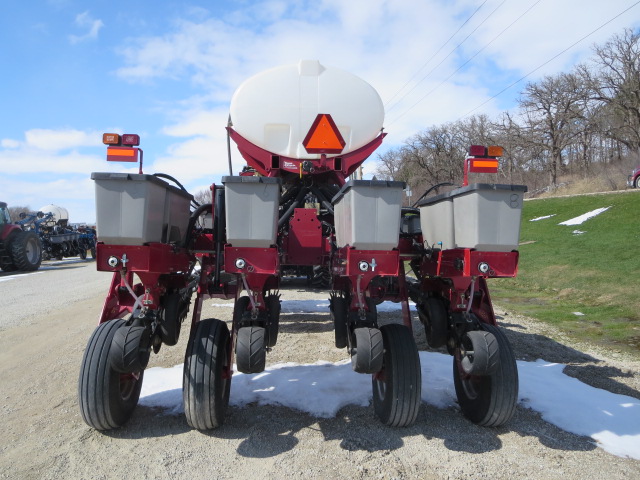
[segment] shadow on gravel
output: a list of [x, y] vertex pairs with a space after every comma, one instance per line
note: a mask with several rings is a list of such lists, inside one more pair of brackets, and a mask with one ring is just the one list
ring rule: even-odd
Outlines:
[[329, 315], [320, 315], [316, 313], [311, 314], [280, 314], [279, 332], [296, 334], [299, 333], [323, 333], [333, 331], [334, 327]]
[[334, 418], [320, 418], [286, 407], [253, 404], [242, 407], [229, 407], [224, 425], [217, 429], [205, 432], [198, 432], [188, 426], [183, 414], [170, 415], [157, 408], [138, 407], [128, 424], [122, 428], [101, 433], [113, 439], [136, 439], [171, 436], [185, 434], [205, 435], [211, 438], [213, 449], [216, 441], [241, 440], [236, 450], [239, 455], [249, 458], [271, 458], [292, 450], [300, 443], [299, 437], [322, 435], [322, 442], [337, 442], [342, 450], [373, 452], [398, 450], [405, 445], [405, 438], [421, 436], [425, 439], [425, 456], [430, 448], [427, 442], [435, 441], [450, 451], [477, 454], [499, 451], [504, 447], [502, 437], [512, 432], [523, 438], [531, 437], [547, 448], [560, 451], [591, 451], [597, 448], [592, 439], [568, 433], [544, 421], [537, 412], [519, 407], [513, 419], [505, 426], [497, 428], [480, 427], [465, 419], [456, 408], [439, 409], [423, 403], [416, 424], [408, 428], [392, 428], [381, 424], [375, 416], [372, 407], [347, 406], [341, 409]]

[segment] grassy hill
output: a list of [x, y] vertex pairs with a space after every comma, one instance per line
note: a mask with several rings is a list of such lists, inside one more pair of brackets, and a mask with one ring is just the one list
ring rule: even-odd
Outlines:
[[[492, 280], [489, 285], [494, 302], [508, 306], [513, 310], [553, 324], [571, 336], [640, 355], [640, 190], [622, 192], [531, 200], [524, 203], [520, 239], [520, 267], [517, 279]], [[569, 226], [558, 224], [606, 206], [607, 210], [579, 225]]]

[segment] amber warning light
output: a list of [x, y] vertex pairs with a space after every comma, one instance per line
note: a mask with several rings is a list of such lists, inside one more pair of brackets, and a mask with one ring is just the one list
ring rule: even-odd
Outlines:
[[107, 161], [126, 162], [137, 163], [140, 159], [140, 166], [139, 170], [142, 174], [142, 151], [140, 148], [136, 148], [140, 142], [140, 137], [136, 134], [125, 134], [121, 135], [113, 133], [105, 133], [103, 136], [103, 143], [107, 145]]
[[487, 147], [479, 145], [472, 145], [469, 150], [469, 157], [465, 160], [463, 186], [468, 185], [468, 173], [497, 173], [499, 166], [498, 157], [503, 156], [503, 148], [499, 146], [491, 146]]

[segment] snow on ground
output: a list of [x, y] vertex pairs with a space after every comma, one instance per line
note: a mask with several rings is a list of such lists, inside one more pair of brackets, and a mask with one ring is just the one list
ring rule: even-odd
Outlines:
[[[289, 300], [281, 302], [281, 313], [293, 313], [297, 314], [308, 313], [327, 313], [329, 310], [329, 300]], [[388, 301], [377, 305], [377, 312], [391, 312], [400, 309], [400, 304]], [[227, 303], [213, 303], [212, 306], [219, 308], [233, 308], [233, 302]], [[409, 304], [411, 307], [415, 306], [415, 303], [410, 301]]]
[[[535, 410], [547, 421], [569, 432], [590, 437], [603, 449], [615, 455], [640, 459], [640, 401], [634, 398], [616, 394], [589, 386], [562, 373], [565, 365], [539, 360], [535, 362], [517, 361], [520, 381], [519, 401], [521, 406]], [[335, 363], [321, 361], [311, 364], [286, 363], [269, 366], [263, 373], [248, 375], [234, 372], [230, 404], [239, 407], [249, 404], [286, 406], [323, 418], [335, 416], [340, 409], [347, 405], [368, 406], [372, 397], [370, 376], [353, 373], [349, 359]], [[146, 371], [140, 401], [141, 405], [163, 408], [167, 414], [183, 413], [182, 392], [182, 364], [171, 368], [151, 368]], [[456, 406], [456, 398], [451, 371], [452, 358], [448, 355], [431, 352], [420, 352], [423, 379], [422, 398], [424, 402], [439, 408]], [[282, 301], [283, 311], [290, 308], [305, 313], [326, 311], [329, 302], [308, 301]], [[399, 304], [384, 301], [381, 308], [400, 309]]]
[[611, 206], [605, 207], [596, 209], [574, 218], [560, 223], [557, 225], [566, 225], [570, 226], [575, 225], [579, 225], [592, 218], [608, 210]]
[[545, 219], [550, 218], [555, 216], [557, 214], [550, 214], [552, 215], [548, 215], [539, 217], [529, 220], [531, 222], [539, 221]]

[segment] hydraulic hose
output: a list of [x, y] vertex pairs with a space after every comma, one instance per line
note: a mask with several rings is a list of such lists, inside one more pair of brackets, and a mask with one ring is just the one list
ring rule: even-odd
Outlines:
[[414, 202], [414, 204], [410, 207], [416, 207], [417, 204], [433, 190], [443, 186], [454, 186], [456, 185], [450, 182], [444, 182], [435, 185], [426, 190], [419, 199]]
[[[169, 180], [175, 183], [180, 189], [189, 194], [189, 193], [183, 185], [176, 179], [170, 175], [162, 173], [154, 173], [153, 175], [159, 178], [164, 178]], [[192, 201], [197, 208], [201, 205], [194, 199], [192, 199]]]
[[204, 213], [212, 208], [212, 203], [207, 203], [201, 205], [191, 214], [187, 228], [187, 232], [183, 246], [184, 248], [188, 248], [192, 238], [193, 229], [198, 218]]
[[326, 208], [328, 212], [332, 215], [334, 214], [333, 206], [332, 205], [326, 198], [321, 190], [315, 186], [311, 186], [310, 188], [312, 193], [315, 195], [322, 205]]
[[282, 227], [291, 216], [293, 214], [294, 210], [300, 203], [304, 198], [308, 191], [308, 187], [301, 186], [293, 202], [280, 218], [278, 222], [278, 229]]

